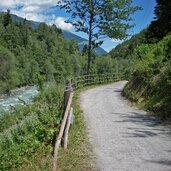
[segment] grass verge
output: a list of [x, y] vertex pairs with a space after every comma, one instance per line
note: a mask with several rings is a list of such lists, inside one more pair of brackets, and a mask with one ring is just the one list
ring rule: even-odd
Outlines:
[[[46, 90], [36, 99], [34, 104], [22, 109], [14, 114], [10, 114], [7, 116], [1, 117], [1, 122], [8, 123], [0, 126], [1, 130], [0, 138], [0, 171], [6, 170], [31, 171], [29, 170], [44, 171], [52, 170], [53, 149], [56, 132], [58, 130], [62, 116], [62, 108], [63, 98], [62, 89], [60, 86], [56, 86], [52, 85]], [[96, 170], [94, 166], [94, 158], [91, 146], [88, 139], [86, 126], [82, 112], [80, 109], [78, 100], [80, 92], [89, 88], [92, 88], [96, 86], [90, 86], [76, 91], [74, 95], [74, 112], [75, 118], [74, 123], [71, 127], [69, 135], [69, 143], [67, 151], [61, 148], [59, 152], [58, 165], [58, 170], [65, 171], [70, 171], [68, 170], [77, 171], [90, 171]]]
[[92, 151], [92, 147], [89, 141], [87, 134], [87, 130], [85, 120], [83, 116], [83, 113], [80, 108], [79, 103], [79, 96], [80, 92], [94, 87], [96, 86], [88, 86], [90, 87], [82, 88], [80, 89], [75, 92], [74, 97], [74, 102], [73, 100], [74, 106], [74, 117], [75, 115], [74, 123], [71, 127], [69, 135], [69, 140], [68, 149], [65, 150], [61, 149], [60, 148], [59, 154], [59, 158], [58, 162], [59, 170], [64, 171], [92, 171], [96, 170], [94, 162], [94, 156]]

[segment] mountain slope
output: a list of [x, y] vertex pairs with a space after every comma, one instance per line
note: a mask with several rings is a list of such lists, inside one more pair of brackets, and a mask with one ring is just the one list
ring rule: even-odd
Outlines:
[[73, 39], [77, 40], [78, 44], [79, 43], [87, 40], [74, 34], [68, 31], [64, 30], [62, 30], [63, 36], [68, 39]]
[[135, 48], [139, 45], [143, 43], [145, 43], [145, 35], [146, 29], [143, 30], [139, 33], [135, 35], [133, 35], [130, 39], [125, 41], [122, 43], [118, 45], [113, 49], [108, 53], [110, 54], [112, 58], [124, 59], [128, 59], [132, 57], [132, 54]]
[[[85, 44], [88, 44], [88, 40], [74, 34], [68, 31], [64, 30], [62, 30], [62, 31], [64, 38], [69, 39], [75, 39], [78, 44], [79, 49], [82, 50]], [[94, 50], [97, 54], [98, 55], [102, 56], [103, 55], [107, 54], [107, 53], [103, 48], [99, 47], [95, 48]], [[14, 21], [19, 22], [23, 22], [24, 20], [24, 18], [18, 16], [13, 14], [11, 14], [13, 22]], [[34, 22], [36, 21], [27, 20], [31, 23], [31, 27], [34, 28], [38, 28], [38, 26], [42, 23], [38, 22]]]
[[[68, 31], [64, 30], [62, 30], [62, 32], [63, 34], [66, 39], [75, 39], [77, 41], [79, 49], [82, 51], [85, 45], [88, 45], [88, 40], [74, 34]], [[108, 53], [103, 49], [104, 48], [99, 47], [98, 47], [93, 50], [99, 55], [104, 55]]]
[[83, 65], [85, 61], [80, 52], [77, 48], [75, 44], [70, 41], [67, 41], [63, 36], [60, 29], [45, 24], [41, 24], [38, 28], [33, 28], [28, 24], [19, 20], [16, 22], [11, 22], [11, 18], [5, 18], [8, 25], [5, 25], [3, 14], [0, 14], [0, 78], [0, 95], [4, 93], [10, 94], [10, 90], [19, 87], [32, 84], [36, 84], [38, 81], [40, 76], [42, 80], [49, 81], [70, 75], [81, 75], [84, 71]]

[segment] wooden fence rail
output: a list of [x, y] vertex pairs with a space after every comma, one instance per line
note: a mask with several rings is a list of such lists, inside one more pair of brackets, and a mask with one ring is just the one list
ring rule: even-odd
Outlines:
[[63, 138], [63, 145], [64, 149], [66, 149], [68, 144], [68, 135], [71, 122], [71, 121], [73, 117], [73, 108], [72, 104], [73, 96], [73, 90], [75, 90], [82, 87], [90, 85], [98, 84], [102, 84], [107, 83], [119, 81], [125, 79], [125, 76], [122, 74], [102, 74], [100, 75], [86, 75], [73, 78], [67, 81], [67, 82], [65, 86], [64, 97], [64, 111], [63, 120], [62, 120], [60, 129], [57, 135], [56, 136], [56, 141], [55, 145], [54, 150], [53, 164], [52, 171], [57, 171], [57, 167], [58, 151], [62, 140]]
[[73, 78], [73, 89], [77, 89], [81, 87], [83, 87], [89, 85], [97, 84], [108, 83], [118, 81], [123, 79], [126, 77], [122, 74], [102, 74], [100, 75], [89, 75], [81, 76]]
[[72, 117], [71, 115], [73, 114], [72, 109], [73, 111], [72, 107], [72, 104], [73, 94], [71, 81], [69, 81], [68, 87], [66, 89], [64, 93], [64, 114], [60, 129], [58, 135], [56, 137], [56, 141], [54, 149], [53, 166], [52, 170], [55, 171], [57, 171], [57, 167], [58, 151], [59, 147], [61, 143], [61, 141], [64, 135], [64, 146], [65, 150], [67, 148], [68, 136], [69, 129], [71, 121], [71, 117]]

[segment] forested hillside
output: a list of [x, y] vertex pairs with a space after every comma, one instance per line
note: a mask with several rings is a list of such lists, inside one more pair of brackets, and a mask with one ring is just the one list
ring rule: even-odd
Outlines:
[[[65, 30], [61, 30], [64, 37], [66, 39], [72, 40], [73, 38], [77, 43], [79, 48], [82, 52], [83, 47], [88, 44], [88, 40], [79, 36], [78, 36], [74, 34], [69, 31]], [[94, 51], [100, 56], [107, 54], [107, 53], [103, 48], [99, 47], [96, 47]], [[24, 18], [22, 18], [16, 15], [12, 14], [11, 13], [12, 20], [16, 22], [21, 23], [24, 21]], [[41, 23], [42, 22], [31, 21], [29, 20], [31, 27], [36, 29], [37, 28], [38, 28]]]
[[84, 58], [79, 51], [75, 42], [65, 40], [62, 35], [60, 29], [56, 28], [56, 26], [47, 26], [46, 24], [42, 24], [36, 29], [32, 29], [32, 28], [29, 22], [25, 20], [23, 23], [12, 22], [10, 14], [9, 13], [0, 15], [0, 93], [7, 92], [11, 89], [20, 86], [36, 83], [40, 78], [45, 81], [49, 81], [63, 77], [74, 75], [79, 75], [84, 73]]
[[110, 54], [112, 58], [123, 59], [127, 59], [131, 58], [133, 52], [135, 48], [139, 45], [143, 43], [145, 43], [146, 39], [145, 38], [145, 34], [146, 30], [147, 29], [143, 30], [139, 33], [135, 35], [133, 35], [130, 39], [125, 41], [121, 44], [118, 45], [108, 53]]
[[[58, 80], [61, 78], [81, 75], [86, 74], [87, 60], [87, 50], [85, 46], [82, 53], [80, 52], [75, 41], [73, 40], [66, 40], [63, 36], [61, 30], [56, 27], [55, 25], [51, 26], [47, 26], [46, 24], [40, 24], [38, 28], [32, 28], [31, 23], [26, 20], [23, 22], [16, 22], [12, 21], [10, 13], [9, 12], [0, 14], [0, 81], [0, 94], [7, 92], [14, 88], [31, 84], [35, 84], [41, 80], [46, 81]], [[129, 60], [112, 58], [108, 55], [102, 57], [98, 57], [94, 51], [92, 57], [91, 66], [92, 64], [91, 71], [92, 74], [99, 74], [120, 72], [124, 72], [129, 73], [125, 67], [129, 64]]]
[[139, 34], [134, 36], [129, 40], [118, 46], [110, 52], [111, 56], [114, 58], [127, 58], [131, 61], [129, 66], [127, 66], [132, 76], [130, 80], [125, 88], [124, 93], [128, 98], [144, 107], [149, 110], [157, 114], [163, 119], [169, 118], [171, 115], [171, 34], [171, 20], [170, 16], [171, 6], [171, 2], [167, 0], [163, 1], [157, 0], [157, 4], [155, 8], [156, 19], [152, 22], [148, 28]]
[[125, 95], [131, 100], [136, 102], [157, 114], [158, 114], [164, 119], [168, 118], [171, 114], [171, 73], [171, 36], [167, 36], [162, 40], [155, 44], [143, 44], [137, 47], [132, 55], [132, 60], [136, 64], [132, 65], [133, 69], [133, 74], [131, 79], [127, 85], [125, 89]]

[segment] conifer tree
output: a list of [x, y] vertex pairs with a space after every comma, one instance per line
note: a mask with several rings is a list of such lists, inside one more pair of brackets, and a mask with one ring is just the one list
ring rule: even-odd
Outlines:
[[9, 25], [12, 21], [10, 13], [10, 10], [8, 9], [6, 14], [4, 15], [3, 20], [3, 24], [5, 28]]

